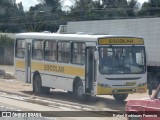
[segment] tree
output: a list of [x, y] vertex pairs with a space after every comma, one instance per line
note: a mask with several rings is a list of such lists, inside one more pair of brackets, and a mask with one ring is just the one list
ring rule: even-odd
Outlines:
[[135, 17], [137, 14], [139, 10], [140, 6], [140, 4], [136, 1], [138, 0], [132, 0], [128, 1], [128, 6], [127, 15], [131, 17]]
[[139, 5], [137, 1], [135, 0], [129, 0], [131, 1], [123, 0], [75, 0], [75, 1], [72, 7], [71, 8], [71, 12], [75, 17], [76, 18], [80, 17], [79, 18], [78, 20], [92, 20], [107, 19], [124, 18], [129, 17], [133, 17], [137, 15], [137, 12], [139, 8]]
[[19, 15], [24, 15], [24, 11], [23, 7], [22, 2], [21, 2], [17, 4]]
[[93, 1], [91, 0], [75, 0], [73, 5], [71, 7], [71, 14], [74, 16], [76, 16], [76, 19], [83, 20], [85, 20], [86, 16], [86, 14], [90, 12], [92, 10], [93, 6]]
[[60, 0], [37, 0], [41, 2], [42, 5], [43, 3], [43, 7], [44, 11], [52, 13], [58, 12], [62, 12], [62, 5], [60, 4], [62, 4]]
[[0, 23], [0, 30], [3, 32], [16, 32], [18, 31], [23, 27], [19, 25], [20, 16], [21, 18], [23, 13], [24, 14], [23, 8], [21, 4], [21, 8], [19, 8], [20, 6], [18, 7], [15, 1], [16, 0], [1, 0], [0, 3], [0, 12], [1, 10], [0, 15], [1, 18]]
[[89, 20], [99, 20], [104, 19], [108, 17], [105, 10], [104, 11], [105, 6], [103, 5], [101, 0], [95, 0], [97, 1], [92, 1], [92, 3], [88, 13], [87, 12], [86, 19]]
[[40, 3], [34, 6], [35, 7], [30, 7], [30, 9], [27, 13], [27, 17], [26, 26], [28, 31], [47, 31], [56, 32], [58, 29], [59, 25], [64, 23], [65, 17], [64, 19], [65, 13], [62, 11], [61, 6], [62, 8], [60, 0], [39, 0]]
[[147, 2], [143, 3], [140, 12], [139, 10], [139, 15], [142, 16], [159, 16], [160, 14], [160, 0], [150, 0]]
[[136, 16], [139, 9], [140, 9], [140, 4], [136, 1], [138, 0], [101, 0], [103, 1], [103, 5], [104, 5], [106, 12], [107, 10], [108, 17], [115, 18], [113, 17], [118, 18], [120, 17], [121, 18], [135, 17]]
[[25, 26], [27, 31], [31, 32], [32, 31], [33, 32], [37, 32], [42, 30], [42, 26], [44, 25], [42, 25], [44, 21], [43, 19], [44, 17], [43, 5], [41, 3], [34, 6], [31, 6], [28, 12], [26, 12], [26, 19]]

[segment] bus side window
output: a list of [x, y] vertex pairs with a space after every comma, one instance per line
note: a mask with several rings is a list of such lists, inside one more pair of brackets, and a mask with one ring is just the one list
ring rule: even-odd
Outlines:
[[16, 57], [23, 58], [24, 58], [25, 54], [25, 40], [17, 40], [16, 45]]
[[33, 59], [42, 60], [43, 58], [43, 40], [34, 40], [33, 43]]
[[16, 57], [23, 58], [24, 58], [25, 52], [25, 50], [23, 49], [18, 49], [17, 52]]
[[44, 46], [45, 44], [44, 48], [45, 52], [44, 50], [44, 59], [50, 61], [55, 61], [56, 59], [56, 41], [45, 41]]
[[72, 48], [72, 63], [75, 64], [82, 64], [82, 66], [85, 62], [85, 44], [81, 42], [74, 42]]
[[69, 63], [70, 61], [70, 42], [66, 42], [65, 41], [61, 42], [58, 42], [58, 61], [60, 62]]

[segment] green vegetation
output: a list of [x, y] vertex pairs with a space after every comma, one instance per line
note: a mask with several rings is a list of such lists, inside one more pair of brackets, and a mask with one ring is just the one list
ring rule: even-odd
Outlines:
[[5, 34], [0, 34], [0, 47], [3, 46], [9, 46], [13, 47], [14, 45], [14, 40], [15, 39], [11, 38]]
[[60, 24], [65, 24], [69, 21], [75, 21], [96, 20], [118, 19], [138, 18], [143, 17], [159, 17], [160, 15], [160, 0], [148, 0], [148, 2], [143, 3], [142, 6], [136, 1], [138, 0], [70, 0], [72, 4], [72, 5], [68, 7], [71, 10], [66, 11], [62, 9], [63, 4], [65, 0], [36, 0], [40, 2], [40, 3], [34, 6], [30, 7], [29, 11], [24, 11], [22, 4], [23, 3], [16, 4], [15, 0], [0, 0], [0, 31], [5, 32], [11, 32], [15, 33], [17, 32], [32, 31], [36, 31], [38, 32], [43, 31], [47, 31], [56, 32]]

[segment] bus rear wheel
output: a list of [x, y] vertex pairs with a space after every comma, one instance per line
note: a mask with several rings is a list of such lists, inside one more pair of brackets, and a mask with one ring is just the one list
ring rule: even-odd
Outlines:
[[128, 96], [128, 94], [113, 94], [114, 99], [118, 102], [123, 102]]
[[50, 88], [48, 87], [43, 87], [42, 84], [40, 75], [36, 75], [33, 81], [33, 92], [40, 94], [49, 94]]

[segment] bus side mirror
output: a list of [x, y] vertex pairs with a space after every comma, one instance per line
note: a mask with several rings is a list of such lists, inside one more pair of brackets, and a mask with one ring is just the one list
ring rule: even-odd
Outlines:
[[95, 60], [98, 60], [99, 59], [99, 55], [97, 50], [96, 52], [95, 50], [94, 55]]

